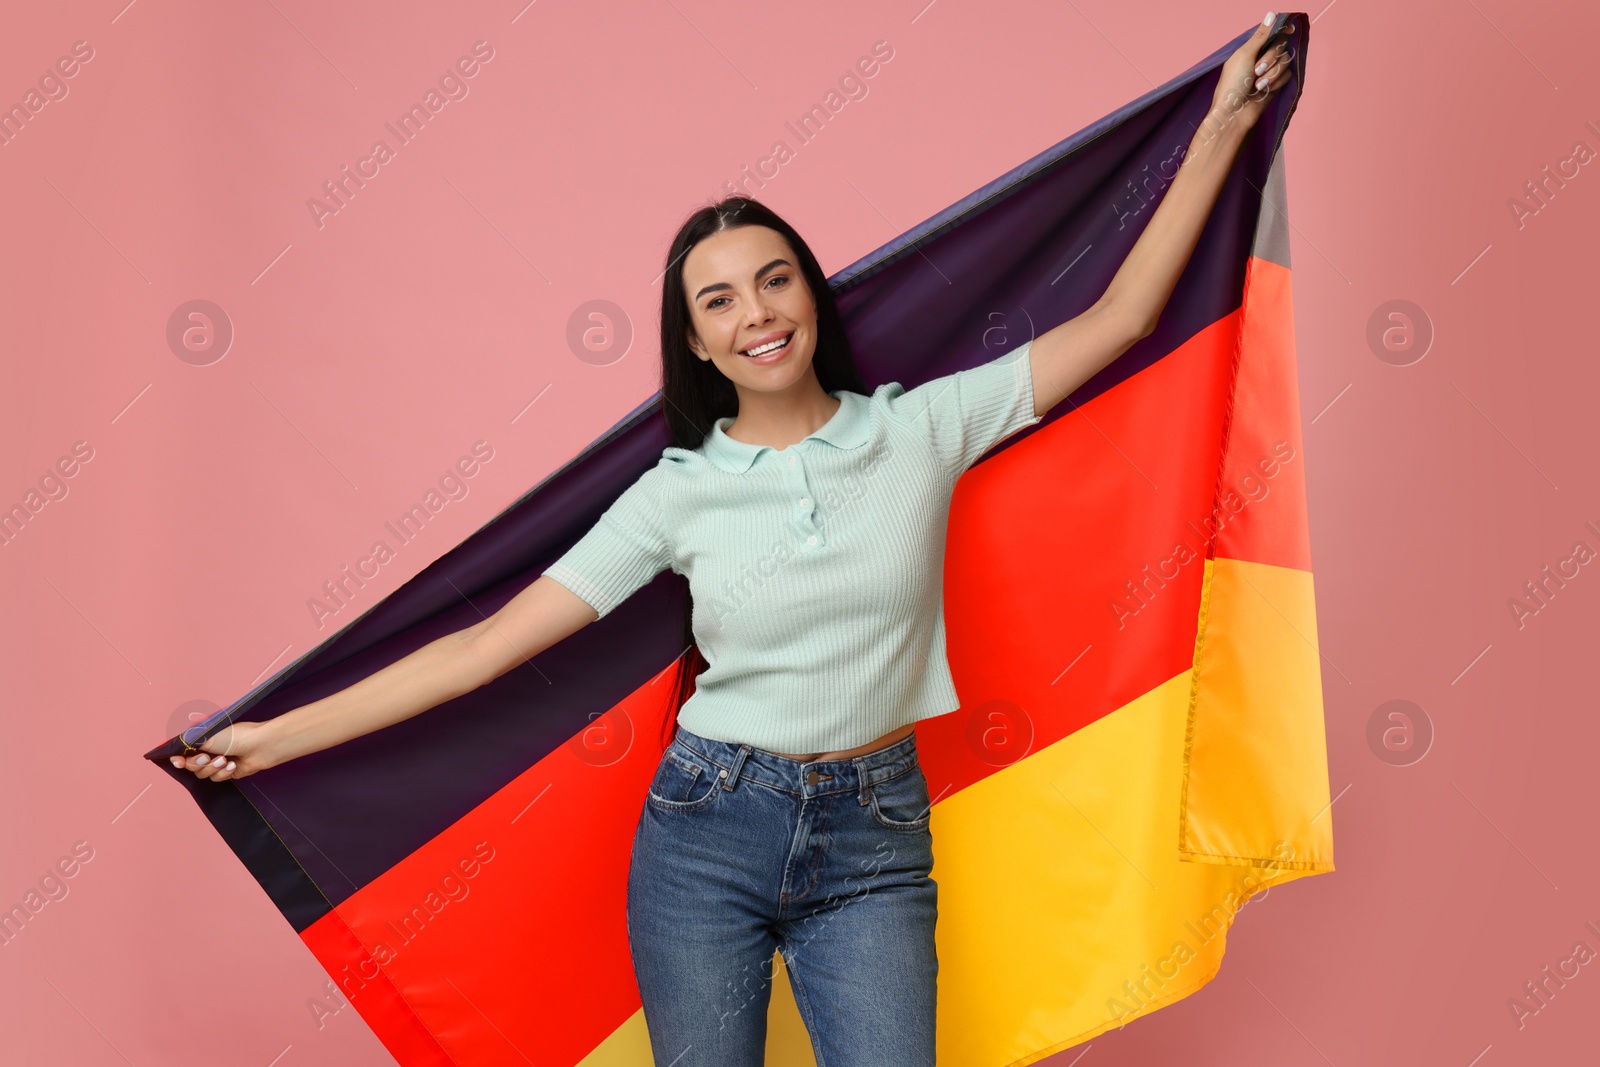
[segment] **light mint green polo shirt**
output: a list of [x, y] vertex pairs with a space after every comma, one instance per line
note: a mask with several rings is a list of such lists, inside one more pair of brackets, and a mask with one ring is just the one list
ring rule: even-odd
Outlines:
[[844, 390], [832, 393], [842, 404], [825, 425], [786, 449], [739, 442], [724, 433], [733, 417], [720, 418], [697, 450], [669, 447], [563, 556], [544, 571], [604, 615], [666, 568], [689, 578], [695, 639], [708, 664], [678, 716], [684, 728], [708, 738], [787, 753], [834, 751], [863, 745], [902, 725], [956, 710], [959, 704], [946, 657], [942, 576], [949, 505], [956, 480], [996, 442], [1040, 420], [1034, 415], [1029, 341], [987, 363], [904, 390], [898, 382], [880, 385], [870, 397]]

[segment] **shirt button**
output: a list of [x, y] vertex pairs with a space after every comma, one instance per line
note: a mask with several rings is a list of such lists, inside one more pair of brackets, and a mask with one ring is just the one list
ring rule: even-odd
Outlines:
[[807, 545], [815, 545], [817, 542], [817, 537], [814, 535], [812, 535], [807, 537]]
[[810, 507], [812, 503], [811, 497], [802, 497], [799, 502], [802, 507]]
[[790, 455], [787, 460], [788, 464], [791, 465], [795, 464], [797, 458], [793, 455]]

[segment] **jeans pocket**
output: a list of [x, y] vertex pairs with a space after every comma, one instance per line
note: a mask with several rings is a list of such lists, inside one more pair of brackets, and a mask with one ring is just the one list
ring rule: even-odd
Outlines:
[[658, 809], [674, 811], [696, 811], [708, 806], [715, 800], [722, 781], [714, 771], [701, 766], [699, 762], [669, 747], [664, 753], [647, 793], [647, 800]]
[[910, 769], [871, 785], [869, 807], [874, 820], [886, 829], [908, 832], [920, 832], [928, 827], [932, 815], [926, 780], [919, 764], [913, 764]]

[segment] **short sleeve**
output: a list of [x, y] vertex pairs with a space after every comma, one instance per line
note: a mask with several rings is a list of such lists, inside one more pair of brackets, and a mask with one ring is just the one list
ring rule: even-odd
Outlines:
[[664, 513], [663, 469], [658, 466], [646, 471], [599, 517], [594, 526], [554, 563], [542, 572], [593, 606], [601, 619], [673, 562], [668, 521]]
[[1021, 428], [1042, 421], [1034, 412], [1030, 341], [984, 364], [934, 379], [903, 393], [898, 385], [884, 387], [891, 412], [926, 435], [938, 458], [953, 477], [967, 470], [994, 445]]

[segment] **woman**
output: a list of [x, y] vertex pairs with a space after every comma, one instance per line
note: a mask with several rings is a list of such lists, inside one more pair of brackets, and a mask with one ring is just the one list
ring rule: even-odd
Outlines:
[[1284, 44], [1259, 59], [1273, 15], [1223, 66], [1211, 112], [1149, 224], [1099, 301], [1084, 313], [988, 363], [905, 390], [891, 382], [866, 395], [822, 269], [802, 238], [766, 207], [735, 197], [692, 214], [669, 248], [661, 318], [664, 410], [675, 441], [572, 548], [490, 619], [429, 644], [346, 689], [263, 723], [234, 723], [173, 764], [213, 780], [239, 778], [400, 721], [482, 686], [603, 616], [668, 566], [690, 579], [691, 665], [681, 672], [675, 734], [659, 760], [636, 831], [628, 884], [627, 927], [653, 1053], [659, 1065], [761, 1063], [774, 952], [781, 952], [820, 1067], [935, 1062], [937, 884], [931, 878], [930, 796], [916, 757], [915, 723], [959, 707], [945, 658], [941, 586], [945, 520], [956, 479], [995, 444], [1043, 415], [1152, 330], [1194, 247], [1240, 145], [1271, 92], [1287, 81], [1290, 57]]

